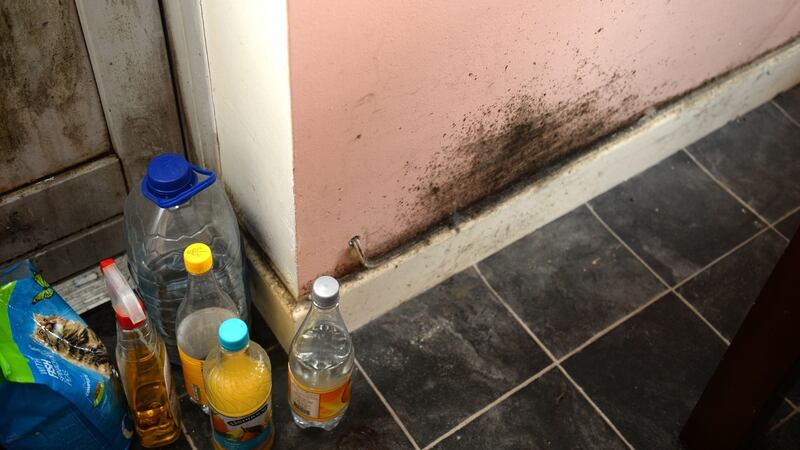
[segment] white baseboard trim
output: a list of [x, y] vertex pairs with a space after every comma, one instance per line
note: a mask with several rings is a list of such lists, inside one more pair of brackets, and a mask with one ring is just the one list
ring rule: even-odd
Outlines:
[[[360, 272], [342, 280], [341, 309], [348, 327], [355, 330], [400, 304], [497, 251], [655, 164], [800, 82], [800, 40], [796, 40], [700, 88], [642, 119], [633, 126], [598, 144], [595, 148], [543, 178], [511, 194], [454, 228], [441, 227], [374, 268]], [[247, 254], [250, 259], [254, 302], [284, 347], [288, 347], [293, 334], [308, 307], [307, 302], [294, 299], [271, 270], [260, 250], [250, 244]]]

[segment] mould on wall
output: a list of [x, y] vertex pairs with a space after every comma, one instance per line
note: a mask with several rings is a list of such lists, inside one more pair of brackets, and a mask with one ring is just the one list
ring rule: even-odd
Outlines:
[[[599, 87], [567, 100], [550, 101], [545, 93], [557, 87], [535, 88], [537, 80], [532, 80], [517, 91], [513, 91], [496, 104], [487, 105], [453, 123], [446, 134], [454, 137], [449, 144], [437, 151], [432, 161], [424, 167], [415, 166], [412, 161], [406, 164], [424, 174], [406, 188], [416, 199], [410, 204], [398, 205], [397, 221], [407, 224], [405, 232], [380, 246], [369, 249], [370, 256], [382, 254], [408, 242], [433, 225], [444, 223], [457, 228], [460, 210], [488, 196], [503, 191], [521, 180], [529, 178], [575, 154], [591, 143], [639, 117], [644, 108], [637, 95], [632, 94], [629, 81], [634, 73], [618, 71], [604, 76], [606, 81]], [[578, 68], [597, 70], [595, 66], [585, 60]], [[585, 75], [576, 73], [573, 83], [579, 86]], [[571, 89], [568, 84], [557, 89]]]

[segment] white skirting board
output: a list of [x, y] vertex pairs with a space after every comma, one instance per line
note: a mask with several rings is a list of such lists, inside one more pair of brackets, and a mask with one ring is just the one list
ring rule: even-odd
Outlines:
[[[599, 143], [596, 147], [542, 179], [515, 191], [454, 228], [441, 227], [374, 268], [360, 272], [343, 280], [341, 295], [341, 309], [348, 327], [353, 331], [445, 279], [490, 255], [651, 166], [800, 82], [800, 40], [796, 40], [698, 89], [640, 120], [633, 126]], [[263, 254], [256, 246], [248, 245], [254, 302], [285, 349], [309, 305], [305, 299], [297, 300], [290, 294], [271, 270]]]

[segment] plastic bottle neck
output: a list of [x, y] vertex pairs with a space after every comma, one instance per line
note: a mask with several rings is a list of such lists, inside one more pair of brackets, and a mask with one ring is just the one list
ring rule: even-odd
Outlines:
[[312, 300], [312, 308], [318, 311], [323, 312], [331, 312], [335, 310], [338, 310], [339, 303], [338, 301], [332, 304], [328, 305], [323, 305], [319, 304], [315, 301]]
[[222, 347], [220, 347], [221, 352], [223, 356], [227, 358], [243, 356], [246, 354], [250, 346], [249, 341], [243, 348], [236, 350], [228, 350]]
[[189, 294], [202, 293], [214, 292], [219, 288], [211, 270], [210, 270], [201, 274], [189, 274], [188, 281], [188, 290]]

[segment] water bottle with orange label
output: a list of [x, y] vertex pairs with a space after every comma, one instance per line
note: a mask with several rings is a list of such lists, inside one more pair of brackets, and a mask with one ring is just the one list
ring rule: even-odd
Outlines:
[[228, 319], [239, 317], [236, 305], [228, 294], [223, 291], [212, 273], [213, 259], [210, 247], [199, 242], [188, 246], [184, 252], [184, 263], [189, 276], [187, 295], [178, 308], [176, 319], [177, 343], [186, 388], [189, 398], [195, 403], [201, 406], [205, 412], [209, 413], [202, 372], [203, 363], [209, 353], [217, 344], [217, 331], [221, 323]]
[[293, 339], [289, 354], [289, 401], [295, 423], [302, 428], [315, 427], [330, 430], [337, 426], [343, 418], [350, 402], [351, 379], [354, 365], [354, 352], [351, 338], [338, 308], [339, 298], [339, 284], [332, 276], [322, 276], [315, 280], [312, 290], [312, 306]]
[[247, 450], [272, 448], [275, 437], [275, 431], [272, 420], [272, 377], [270, 360], [266, 352], [259, 344], [250, 341], [247, 325], [241, 319], [228, 319], [218, 328], [218, 346], [208, 355], [203, 371], [213, 431], [213, 444], [216, 449]]

